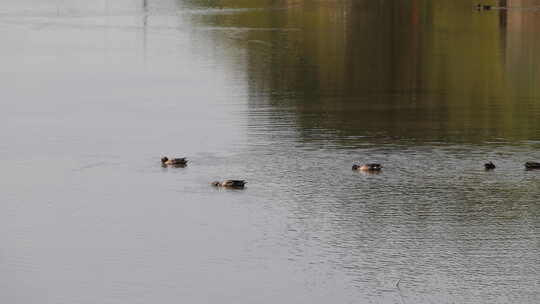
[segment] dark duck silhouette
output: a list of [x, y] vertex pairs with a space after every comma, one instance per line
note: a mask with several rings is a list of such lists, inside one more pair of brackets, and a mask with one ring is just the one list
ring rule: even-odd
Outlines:
[[476, 7], [477, 10], [491, 10], [493, 7], [490, 5], [488, 5], [478, 4]]
[[367, 171], [373, 172], [376, 171], [382, 171], [380, 170], [384, 167], [380, 164], [374, 163], [369, 163], [371, 164], [367, 164], [359, 165], [355, 164], [352, 166], [352, 170]]
[[174, 166], [179, 167], [186, 166], [187, 164], [187, 160], [184, 156], [184, 158], [174, 158], [170, 159], [167, 157], [162, 157], [161, 160], [162, 166]]
[[210, 184], [217, 187], [220, 187], [236, 189], [242, 189], [246, 186], [245, 185], [247, 182], [243, 180], [226, 180], [222, 181], [215, 181]]
[[525, 168], [529, 170], [538, 169], [540, 169], [540, 163], [538, 162], [526, 162], [525, 164]]
[[491, 161], [489, 162], [484, 164], [485, 169], [488, 170], [492, 170], [496, 168], [495, 163], [494, 165]]

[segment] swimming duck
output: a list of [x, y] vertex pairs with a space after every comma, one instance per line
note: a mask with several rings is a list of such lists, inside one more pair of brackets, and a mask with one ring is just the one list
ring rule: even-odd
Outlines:
[[492, 8], [492, 6], [490, 5], [486, 5], [478, 4], [476, 7], [477, 10], [491, 10]]
[[221, 182], [217, 181], [212, 182], [211, 185], [218, 187], [231, 188], [239, 189], [243, 189], [245, 185], [247, 182], [243, 180], [225, 180]]
[[540, 169], [540, 163], [536, 162], [529, 162], [525, 163], [526, 170], [527, 169]]
[[491, 161], [489, 162], [484, 164], [485, 169], [488, 170], [492, 170], [496, 168], [496, 167]]
[[165, 166], [171, 165], [172, 166], [185, 166], [187, 163], [187, 159], [185, 158], [176, 158], [170, 159], [167, 157], [162, 157], [161, 160], [162, 165]]
[[359, 165], [354, 164], [352, 167], [352, 170], [369, 171], [379, 171], [383, 168], [381, 164], [373, 163], [369, 164]]

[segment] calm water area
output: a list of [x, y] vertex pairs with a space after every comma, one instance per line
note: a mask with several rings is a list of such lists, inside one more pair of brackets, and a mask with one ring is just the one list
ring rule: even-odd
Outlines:
[[[475, 11], [473, 1], [421, 0], [249, 0], [3, 0], [0, 6], [0, 188], [0, 304], [251, 303], [540, 303], [540, 171], [525, 171], [523, 163], [540, 160], [540, 0], [502, 1], [486, 0], [486, 4], [511, 7], [506, 10]], [[225, 178], [247, 179], [245, 190], [216, 189], [208, 183]], [[351, 171], [353, 163], [381, 162], [385, 168], [379, 175]], [[159, 159], [165, 155], [190, 159], [187, 168], [161, 168]], [[498, 166], [494, 171], [485, 171], [483, 164], [491, 160]]]

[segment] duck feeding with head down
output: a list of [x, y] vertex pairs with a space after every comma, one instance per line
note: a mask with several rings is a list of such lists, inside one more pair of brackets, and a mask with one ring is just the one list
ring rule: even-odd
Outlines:
[[384, 167], [380, 164], [376, 163], [369, 163], [371, 164], [367, 164], [359, 165], [355, 164], [352, 166], [352, 170], [355, 170], [369, 172], [379, 172]]
[[167, 166], [179, 167], [183, 167], [187, 165], [187, 160], [184, 156], [184, 158], [174, 158], [170, 159], [167, 157], [162, 157], [161, 160], [162, 166], [166, 167]]
[[245, 185], [247, 182], [243, 180], [226, 180], [222, 181], [215, 181], [210, 184], [216, 187], [230, 188], [233, 189], [242, 189], [246, 186]]

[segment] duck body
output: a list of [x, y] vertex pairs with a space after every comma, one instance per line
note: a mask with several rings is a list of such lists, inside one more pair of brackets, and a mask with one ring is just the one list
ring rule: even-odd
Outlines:
[[540, 163], [536, 162], [528, 162], [526, 163], [525, 164], [525, 168], [528, 169], [540, 169]]
[[354, 164], [352, 167], [352, 170], [367, 171], [372, 171], [370, 172], [377, 171], [381, 171], [383, 165], [375, 163], [371, 163], [369, 164], [358, 165]]
[[222, 181], [215, 181], [210, 184], [217, 187], [231, 188], [238, 189], [242, 189], [246, 186], [245, 185], [247, 182], [243, 180], [226, 180]]
[[478, 4], [476, 7], [477, 10], [491, 10], [492, 8], [492, 6], [490, 5], [486, 5]]
[[174, 166], [183, 166], [187, 165], [187, 160], [184, 156], [184, 158], [174, 158], [170, 159], [167, 157], [162, 157], [161, 159], [162, 165], [167, 166], [169, 165]]
[[495, 163], [494, 165], [491, 161], [485, 164], [484, 165], [485, 169], [488, 170], [492, 170], [496, 168]]

